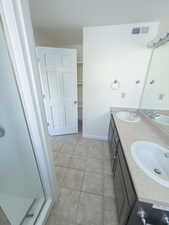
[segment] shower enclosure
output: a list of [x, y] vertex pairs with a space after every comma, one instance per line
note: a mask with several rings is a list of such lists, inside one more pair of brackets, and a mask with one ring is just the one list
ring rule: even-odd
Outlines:
[[37, 64], [36, 62], [35, 47], [29, 9], [29, 0], [0, 0], [0, 225], [44, 225], [48, 215], [52, 207], [57, 200], [58, 192], [51, 149], [48, 143], [47, 128], [44, 109]]
[[48, 143], [47, 126], [45, 123], [45, 112], [43, 108], [43, 102], [37, 65], [36, 60], [34, 39], [29, 10], [29, 0], [0, 0], [0, 225], [44, 225], [51, 208], [57, 200], [58, 192], [52, 157], [52, 152]]
[[9, 56], [8, 49], [3, 29], [2, 23], [0, 20], [0, 210], [6, 217], [7, 224], [14, 225], [27, 224], [30, 217], [36, 217], [45, 203], [45, 196], [43, 187], [35, 156], [33, 147], [23, 108], [19, 90], [18, 89], [12, 64]]

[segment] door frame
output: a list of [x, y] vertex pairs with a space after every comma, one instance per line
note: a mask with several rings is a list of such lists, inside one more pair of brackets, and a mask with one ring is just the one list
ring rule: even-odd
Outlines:
[[17, 83], [21, 97], [22, 102], [27, 123], [31, 138], [38, 167], [40, 173], [43, 186], [45, 192], [46, 202], [39, 216], [36, 221], [35, 225], [40, 225], [45, 224], [48, 215], [51, 208], [54, 204], [57, 199], [58, 199], [59, 191], [55, 176], [52, 152], [48, 137], [47, 128], [45, 117], [45, 113], [43, 105], [43, 101], [36, 59], [34, 38], [28, 2], [27, 0], [0, 0], [0, 14], [11, 60], [15, 74]]

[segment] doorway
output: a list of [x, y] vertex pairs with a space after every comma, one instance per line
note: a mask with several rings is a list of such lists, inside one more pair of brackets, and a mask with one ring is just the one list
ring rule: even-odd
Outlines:
[[77, 133], [82, 131], [82, 86], [83, 84], [82, 79], [82, 75], [83, 63], [81, 58], [77, 57], [77, 53], [76, 49], [68, 48], [57, 48], [41, 47], [37, 47], [37, 53], [41, 82], [44, 103], [48, 128], [49, 135], [53, 136], [56, 135], [61, 135]]

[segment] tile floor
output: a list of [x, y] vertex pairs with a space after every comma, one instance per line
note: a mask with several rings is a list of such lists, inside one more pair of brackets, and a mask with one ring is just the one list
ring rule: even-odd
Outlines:
[[108, 146], [107, 142], [82, 138], [80, 134], [75, 135], [70, 135], [59, 137], [51, 138], [55, 163], [56, 175], [58, 181], [61, 189], [58, 204], [52, 210], [47, 222], [47, 225], [118, 225], [116, 213], [113, 184]]

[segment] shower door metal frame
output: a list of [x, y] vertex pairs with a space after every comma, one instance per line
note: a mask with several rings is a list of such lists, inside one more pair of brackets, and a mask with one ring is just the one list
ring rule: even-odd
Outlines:
[[48, 134], [42, 95], [39, 77], [40, 77], [36, 60], [34, 40], [30, 14], [29, 9], [28, 0], [0, 0], [0, 14], [2, 21], [7, 42], [9, 52], [14, 70], [17, 84], [20, 93], [25, 115], [31, 138], [36, 159], [41, 177], [43, 187], [45, 192], [46, 202], [35, 224], [40, 225], [44, 224], [47, 217], [51, 208], [57, 199], [59, 193], [54, 171], [54, 167], [52, 157], [52, 152], [49, 145], [48, 141]]

